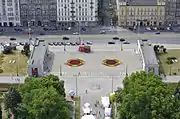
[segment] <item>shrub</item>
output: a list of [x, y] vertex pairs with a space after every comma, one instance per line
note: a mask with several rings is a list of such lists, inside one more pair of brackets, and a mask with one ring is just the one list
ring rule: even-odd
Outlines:
[[167, 60], [167, 62], [166, 63], [170, 65], [171, 64], [173, 64], [173, 61], [171, 60]]
[[0, 69], [0, 73], [3, 73], [3, 69]]
[[175, 73], [174, 71], [173, 75], [177, 75], [176, 71]]

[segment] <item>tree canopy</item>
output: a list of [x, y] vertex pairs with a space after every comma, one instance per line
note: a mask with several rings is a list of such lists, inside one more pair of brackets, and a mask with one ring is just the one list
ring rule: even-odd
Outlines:
[[125, 78], [123, 82], [124, 86], [123, 88], [118, 89], [117, 93], [116, 94], [116, 99], [118, 103], [120, 103], [119, 109], [120, 119], [179, 119], [180, 117], [180, 100], [174, 96], [172, 92], [165, 83], [162, 82], [161, 78], [156, 76], [151, 73], [141, 72], [136, 72]]
[[24, 84], [18, 87], [18, 90], [22, 98], [22, 102], [15, 107], [16, 113], [14, 114], [16, 119], [71, 119], [72, 117], [71, 109], [69, 108], [70, 106], [66, 100], [65, 97], [64, 81], [59, 81], [59, 78], [53, 75], [50, 75], [45, 77], [39, 78], [28, 78], [26, 79]]

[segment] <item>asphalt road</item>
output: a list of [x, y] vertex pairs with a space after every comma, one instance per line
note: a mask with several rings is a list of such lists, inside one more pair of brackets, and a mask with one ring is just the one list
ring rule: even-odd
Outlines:
[[[86, 41], [90, 41], [96, 44], [107, 44], [108, 41], [112, 41], [112, 38], [115, 36], [117, 36], [121, 38], [124, 38], [131, 43], [136, 43], [138, 39], [148, 39], [153, 43], [170, 44], [180, 44], [180, 34], [174, 33], [162, 33], [159, 35], [155, 35], [154, 33], [150, 33], [140, 34], [139, 35], [135, 33], [124, 31], [119, 33], [113, 34], [109, 34], [101, 35], [103, 34], [86, 35], [52, 35], [42, 35], [44, 36], [34, 35], [33, 38], [39, 37], [38, 38], [46, 40], [51, 42], [56, 41], [62, 41], [62, 37], [66, 36], [70, 38], [69, 42], [74, 42], [79, 41], [79, 36], [80, 38], [80, 39]], [[10, 37], [14, 37], [17, 38], [17, 41], [25, 42], [28, 41], [28, 35], [13, 35], [9, 36], [0, 36], [0, 40], [3, 42], [9, 40]], [[120, 41], [116, 41], [117, 43]]]

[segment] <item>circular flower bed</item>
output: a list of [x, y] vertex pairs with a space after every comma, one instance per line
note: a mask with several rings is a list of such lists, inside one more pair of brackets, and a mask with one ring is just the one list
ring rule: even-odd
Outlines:
[[107, 59], [103, 60], [103, 65], [111, 67], [114, 67], [120, 64], [120, 61], [116, 59]]
[[69, 66], [76, 67], [83, 65], [85, 62], [81, 59], [72, 59], [68, 60], [66, 64]]

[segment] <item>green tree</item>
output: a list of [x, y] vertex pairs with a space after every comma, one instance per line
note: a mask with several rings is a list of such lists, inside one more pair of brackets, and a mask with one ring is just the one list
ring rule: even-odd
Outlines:
[[15, 115], [16, 113], [16, 109], [18, 106], [22, 101], [22, 99], [20, 93], [14, 88], [12, 87], [8, 89], [8, 91], [4, 96], [4, 106], [6, 110]]
[[[26, 118], [29, 119], [71, 119], [72, 117], [71, 113], [68, 107], [68, 104], [64, 97], [59, 95], [59, 94], [56, 90], [56, 89], [51, 86], [52, 87], [47, 88], [35, 89], [31, 90], [31, 101], [27, 103], [26, 101], [24, 104], [25, 105], [26, 105], [28, 113]], [[19, 116], [23, 117], [24, 115], [19, 114]], [[22, 113], [25, 114], [26, 114], [26, 112]], [[26, 94], [25, 96], [27, 96]]]
[[72, 116], [70, 108], [69, 109], [70, 106], [66, 100], [65, 97], [64, 81], [59, 81], [59, 79], [58, 77], [53, 75], [48, 75], [50, 76], [39, 78], [28, 78], [25, 80], [25, 84], [24, 84], [18, 88], [22, 97], [22, 104], [17, 108], [17, 112], [18, 114], [17, 119], [24, 119], [25, 116], [26, 118], [27, 119], [68, 119], [72, 118]]
[[161, 81], [161, 78], [156, 76], [151, 73], [141, 72], [138, 72], [134, 73], [130, 76], [125, 78], [123, 82], [124, 86], [124, 88], [117, 91], [116, 97], [119, 102], [121, 106], [119, 107], [120, 119], [178, 119], [175, 117], [179, 117], [179, 113], [180, 109], [178, 106], [180, 106], [177, 102], [173, 95], [171, 91], [167, 86], [166, 84]]
[[30, 55], [30, 44], [29, 43], [25, 43], [25, 44], [22, 51], [21, 50], [22, 54], [23, 54], [29, 57]]

